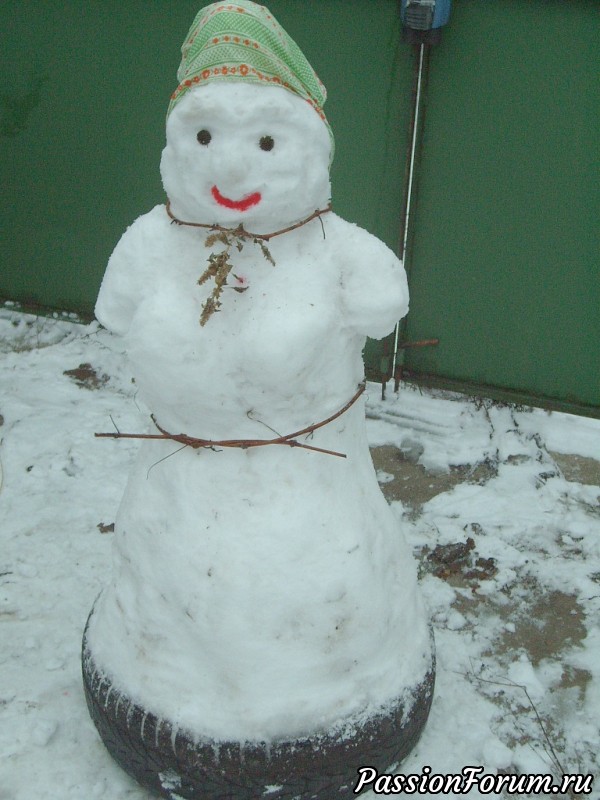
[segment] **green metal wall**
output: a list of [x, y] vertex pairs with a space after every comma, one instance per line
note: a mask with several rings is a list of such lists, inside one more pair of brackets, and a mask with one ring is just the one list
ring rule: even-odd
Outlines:
[[439, 45], [432, 48], [415, 212], [408, 256], [412, 301], [403, 336], [410, 340], [439, 337], [438, 347], [406, 351], [405, 367], [421, 382], [435, 375], [438, 384], [489, 394], [600, 415], [599, 145], [600, 115], [600, 4], [587, 0], [456, 0], [450, 24]]
[[[123, 230], [139, 215], [164, 199], [158, 171], [168, 99], [175, 86], [182, 40], [203, 0], [46, 0], [6, 0], [0, 6], [0, 227], [1, 233], [0, 296], [65, 309], [91, 313], [107, 260]], [[304, 0], [271, 0], [268, 6], [303, 49], [330, 92], [326, 110], [336, 136], [337, 151], [332, 173], [336, 211], [396, 246], [401, 189], [399, 178], [406, 142], [406, 125], [398, 97], [406, 97], [410, 76], [410, 53], [400, 48], [396, 0], [326, 0], [308, 3]]]

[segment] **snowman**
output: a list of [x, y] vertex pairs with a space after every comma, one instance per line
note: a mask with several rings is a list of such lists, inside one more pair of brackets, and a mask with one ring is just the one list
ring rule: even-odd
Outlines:
[[[277, 752], [294, 752], [294, 743], [309, 742], [311, 753], [326, 754], [330, 745], [352, 751], [352, 736], [373, 740], [373, 721], [395, 719], [395, 736], [418, 710], [410, 745], [424, 723], [431, 698], [433, 666], [429, 628], [417, 588], [415, 566], [397, 521], [380, 492], [366, 441], [362, 352], [366, 337], [382, 338], [408, 310], [407, 282], [401, 263], [383, 243], [331, 211], [329, 173], [334, 141], [323, 111], [326, 91], [299, 49], [264, 6], [240, 0], [234, 4], [213, 3], [199, 12], [183, 45], [178, 87], [169, 106], [160, 175], [169, 201], [137, 219], [121, 238], [109, 262], [95, 309], [98, 320], [123, 340], [139, 392], [153, 416], [131, 473], [116, 519], [113, 579], [97, 599], [86, 629], [83, 661], [89, 704], [108, 749], [139, 780], [168, 797], [293, 797], [327, 797], [304, 776], [264, 772], [250, 789], [227, 790], [202, 767], [196, 788], [178, 753], [196, 746], [216, 759], [235, 742], [240, 754], [239, 784], [244, 784], [244, 748], [264, 749], [272, 766]], [[142, 769], [109, 742], [103, 710], [112, 705], [128, 724], [137, 713], [140, 743], [153, 749], [168, 729], [172, 762]], [[360, 764], [352, 760], [334, 793], [349, 796]], [[390, 756], [407, 751], [395, 740]]]

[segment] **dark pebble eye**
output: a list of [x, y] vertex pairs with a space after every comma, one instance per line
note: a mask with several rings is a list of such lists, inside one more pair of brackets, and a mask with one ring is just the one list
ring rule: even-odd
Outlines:
[[205, 129], [203, 129], [197, 133], [197, 139], [200, 144], [205, 146], [209, 144], [212, 138], [212, 137], [209, 131]]
[[274, 147], [275, 143], [273, 138], [270, 136], [264, 136], [260, 138], [259, 144], [260, 148], [264, 151], [271, 151]]

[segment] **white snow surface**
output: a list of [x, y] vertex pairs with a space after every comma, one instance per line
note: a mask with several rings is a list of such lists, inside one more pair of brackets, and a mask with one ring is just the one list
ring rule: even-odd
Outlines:
[[[492, 478], [481, 484], [462, 483], [430, 500], [415, 519], [397, 501], [392, 508], [413, 552], [474, 537], [480, 557], [496, 559], [498, 573], [469, 590], [425, 572], [421, 583], [435, 628], [437, 651], [437, 685], [431, 715], [420, 742], [402, 766], [403, 773], [418, 773], [428, 764], [434, 773], [459, 773], [464, 765], [482, 765], [489, 774], [497, 771], [552, 772], [551, 742], [566, 772], [599, 773], [600, 663], [600, 489], [565, 478], [550, 453], [567, 451], [597, 458], [600, 451], [599, 421], [536, 410], [504, 407], [453, 395], [420, 392], [405, 386], [382, 403], [377, 385], [368, 384], [367, 431], [370, 443], [422, 449], [420, 461], [439, 471], [485, 462], [497, 466]], [[118, 769], [105, 751], [87, 713], [80, 680], [80, 641], [89, 607], [110, 578], [112, 533], [108, 532], [140, 443], [94, 439], [94, 431], [140, 431], [148, 421], [119, 341], [94, 323], [86, 328], [68, 321], [36, 318], [6, 310], [0, 313], [0, 452], [4, 481], [0, 495], [0, 622], [2, 633], [0, 684], [0, 797], [4, 800], [149, 800], [149, 795]], [[522, 602], [526, 616], [535, 601], [559, 592], [572, 598], [579, 610], [572, 637], [537, 663], [523, 641], [505, 644], [523, 620], [510, 606]], [[93, 365], [71, 376], [64, 373], [84, 364]]]

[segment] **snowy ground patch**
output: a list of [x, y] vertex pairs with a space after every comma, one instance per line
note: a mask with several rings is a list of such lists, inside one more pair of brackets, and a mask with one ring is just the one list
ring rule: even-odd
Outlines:
[[[600, 423], [593, 420], [493, 404], [405, 387], [382, 403], [375, 385], [370, 387], [368, 431], [376, 463], [378, 448], [389, 447], [399, 458], [393, 469], [380, 468], [381, 485], [420, 561], [422, 585], [435, 627], [438, 665], [436, 692], [431, 716], [420, 743], [402, 766], [403, 773], [419, 773], [426, 764], [436, 773], [459, 773], [465, 765], [483, 765], [485, 772], [600, 773], [600, 486], [574, 480], [558, 453], [596, 460], [600, 454]], [[81, 690], [79, 650], [86, 614], [110, 573], [111, 527], [137, 443], [94, 439], [94, 431], [143, 430], [147, 421], [116, 340], [94, 323], [85, 327], [63, 320], [46, 320], [5, 310], [0, 313], [0, 459], [4, 473], [0, 499], [0, 623], [3, 635], [0, 653], [0, 797], [4, 800], [147, 800], [148, 795], [123, 774], [106, 753], [89, 718]], [[404, 466], [433, 487], [417, 505], [401, 493]]]

